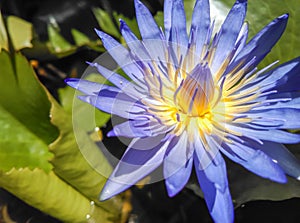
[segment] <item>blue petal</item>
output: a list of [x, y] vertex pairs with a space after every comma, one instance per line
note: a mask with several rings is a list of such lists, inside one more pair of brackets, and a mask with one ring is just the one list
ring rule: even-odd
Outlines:
[[138, 86], [132, 82], [128, 81], [127, 79], [116, 73], [104, 67], [97, 63], [87, 63], [91, 66], [96, 68], [101, 75], [105, 78], [124, 92], [130, 96], [137, 99], [137, 98], [141, 98], [144, 97], [145, 93], [142, 88]]
[[[189, 151], [188, 146], [187, 147], [188, 139], [187, 134], [188, 133], [184, 132], [183, 133], [179, 138], [175, 138], [171, 141], [176, 142], [174, 143], [171, 142], [172, 147], [169, 148], [170, 150], [165, 156], [163, 169], [164, 177], [166, 180], [166, 184], [169, 196], [173, 196], [177, 194], [184, 186], [189, 177], [190, 172], [184, 173], [184, 169], [188, 166], [186, 166], [193, 153], [193, 151]], [[178, 179], [176, 180], [176, 176], [180, 176], [184, 178], [181, 180], [187, 180], [185, 181], [176, 183], [176, 181], [181, 181]]]
[[[119, 162], [110, 176], [102, 191], [100, 196], [100, 200], [104, 200], [108, 199], [125, 190], [143, 178], [157, 168], [162, 162], [167, 148], [169, 143], [168, 141], [161, 143], [161, 137], [155, 137], [157, 138], [134, 139]], [[154, 142], [154, 146], [152, 146]]]
[[78, 96], [79, 99], [90, 104], [107, 113], [117, 115], [121, 117], [128, 118], [135, 118], [138, 113], [142, 113], [146, 111], [144, 109], [142, 104], [137, 101], [134, 100], [128, 96], [122, 93], [110, 91], [108, 90], [103, 90], [99, 92], [98, 96], [91, 95], [83, 96]]
[[253, 37], [240, 53], [234, 60], [232, 64], [230, 66], [232, 69], [243, 60], [245, 64], [249, 62], [252, 58], [256, 57], [255, 63], [252, 65], [252, 69], [270, 52], [272, 48], [279, 39], [284, 31], [286, 27], [288, 16], [287, 14], [284, 14], [273, 21], [260, 31], [257, 35]]
[[165, 37], [168, 42], [170, 39], [170, 34], [172, 23], [172, 11], [173, 5], [172, 7], [173, 1], [174, 0], [165, 0], [164, 3], [164, 21]]
[[110, 131], [107, 135], [108, 137], [117, 136], [122, 136], [130, 138], [134, 138], [141, 137], [139, 138], [151, 136], [151, 132], [148, 125], [140, 127], [135, 126], [140, 122], [135, 120], [130, 120], [125, 122], [114, 126], [113, 130]]
[[211, 21], [210, 20], [210, 10], [209, 1], [207, 0], [197, 0], [194, 9], [192, 17], [191, 30], [194, 34], [194, 39], [196, 46], [195, 54], [199, 57], [201, 56], [203, 46], [206, 42], [207, 37], [209, 30]]
[[192, 169], [193, 163], [193, 159], [192, 157], [187, 161], [186, 165], [185, 165], [180, 168], [172, 175], [166, 179], [165, 178], [165, 182], [167, 190], [169, 196], [172, 197], [179, 193], [184, 187], [188, 181], [190, 177]]
[[[157, 120], [150, 120], [151, 116], [147, 117], [145, 114], [142, 119], [140, 119], [130, 120], [120, 124], [114, 126], [113, 130], [111, 130], [108, 134], [109, 137], [114, 136], [122, 136], [130, 138], [134, 138], [138, 137], [142, 138], [143, 137], [153, 137], [166, 132], [167, 131], [167, 127], [157, 122]], [[141, 117], [136, 117], [139, 118]]]
[[196, 172], [200, 186], [204, 194], [204, 196], [207, 206], [212, 217], [216, 223], [232, 223], [234, 218], [234, 211], [230, 193], [229, 191], [227, 178], [226, 167], [225, 163], [219, 152], [215, 158], [216, 162], [212, 162], [207, 168], [203, 170], [199, 168], [200, 162], [196, 154], [194, 157]]
[[161, 32], [156, 23], [153, 17], [145, 5], [142, 4], [139, 0], [135, 0], [135, 4], [136, 16], [140, 32], [143, 39], [161, 39]]
[[271, 103], [265, 106], [259, 107], [258, 107], [254, 110], [259, 111], [267, 109], [276, 109], [285, 108], [296, 109], [300, 109], [300, 92], [286, 92], [284, 93], [278, 93], [267, 96], [260, 98], [259, 97], [259, 101], [263, 101], [263, 100], [267, 101], [268, 100], [274, 100], [273, 103]]
[[[300, 71], [300, 57], [299, 57], [285, 63], [267, 72], [262, 74], [246, 85], [242, 86], [239, 93], [243, 93], [249, 91], [251, 91], [258, 87], [261, 92], [265, 92], [273, 90], [276, 90], [275, 94], [272, 94], [272, 96], [284, 92], [289, 92], [295, 90], [299, 90], [300, 88], [297, 81], [298, 75]], [[257, 98], [257, 102], [259, 99], [264, 100], [271, 96], [269, 95]]]
[[300, 180], [300, 162], [286, 147], [281, 144], [271, 142], [267, 141], [263, 141], [264, 144], [259, 147], [259, 149], [266, 153], [269, 156], [273, 159], [276, 160], [285, 173], [299, 180]]
[[234, 5], [225, 20], [218, 34], [218, 38], [219, 38], [217, 43], [215, 55], [211, 68], [213, 73], [217, 72], [220, 67], [223, 63], [230, 52], [234, 49], [237, 38], [243, 25], [246, 13], [247, 1], [245, 0], [238, 0]]
[[174, 43], [176, 47], [183, 47], [183, 49], [186, 49], [188, 45], [188, 39], [186, 25], [186, 20], [184, 8], [182, 0], [173, 0], [172, 7], [172, 20], [171, 33], [171, 37], [170, 41]]
[[138, 67], [134, 62], [132, 58], [132, 56], [128, 50], [113, 38], [107, 34], [99, 30], [95, 29], [95, 30], [97, 34], [101, 39], [104, 46], [108, 52], [123, 70], [131, 79], [137, 82], [141, 79], [143, 78], [143, 74]]
[[[122, 35], [131, 51], [132, 52], [136, 55], [138, 55], [138, 60], [143, 61], [147, 61], [151, 60], [151, 58], [145, 47], [145, 46], [133, 33], [124, 21], [120, 19], [120, 28]], [[155, 42], [154, 40], [153, 42]]]
[[[260, 86], [260, 90], [263, 92], [268, 90], [275, 89], [282, 84], [289, 84], [289, 79], [291, 76], [298, 75], [300, 70], [300, 57], [285, 63], [278, 67], [270, 71], [263, 75], [267, 77], [256, 84]], [[300, 89], [300, 87], [297, 88]]]
[[120, 28], [122, 35], [127, 43], [132, 42], [139, 41], [137, 37], [135, 35], [130, 29], [127, 25], [126, 22], [121, 19], [119, 20], [120, 22]]
[[232, 125], [228, 125], [228, 128], [233, 130], [234, 131], [241, 133], [246, 137], [250, 137], [254, 139], [266, 140], [270, 140], [274, 142], [280, 143], [291, 144], [299, 143], [300, 141], [300, 135], [291, 133], [281, 130], [257, 130], [244, 126], [242, 128], [242, 125], [238, 126]]
[[[253, 148], [249, 147], [245, 141], [245, 144], [234, 142], [231, 144], [229, 143], [223, 144], [222, 152], [229, 158], [235, 162], [240, 164], [252, 172], [262, 177], [281, 183], [286, 183], [287, 179], [283, 171], [280, 166], [273, 161], [270, 157], [260, 150], [256, 150]], [[232, 155], [231, 151], [234, 153]]]
[[277, 128], [284, 129], [295, 129], [300, 128], [300, 111], [299, 109], [285, 108], [279, 108], [270, 110], [266, 105], [266, 110], [254, 111], [246, 113], [248, 117], [254, 120], [254, 121], [257, 120], [256, 124], [257, 123], [262, 123], [265, 121], [266, 125], [267, 127], [268, 121], [271, 125], [273, 123], [271, 122], [281, 121], [281, 125]]
[[73, 78], [69, 78], [65, 79], [65, 81], [69, 86], [78, 90], [86, 94], [91, 95], [95, 95], [97, 96], [101, 90], [107, 90], [105, 89], [115, 92], [119, 92], [121, 91], [117, 88], [112, 86], [109, 86], [95, 82], [93, 82], [81, 79]]

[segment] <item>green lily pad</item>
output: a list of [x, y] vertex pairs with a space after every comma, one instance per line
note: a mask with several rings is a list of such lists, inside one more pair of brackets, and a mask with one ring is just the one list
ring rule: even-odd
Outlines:
[[[110, 165], [101, 151], [95, 143], [90, 138], [87, 132], [83, 128], [76, 126], [76, 120], [73, 124], [72, 119], [70, 115], [63, 110], [54, 100], [53, 102], [53, 106], [51, 110], [52, 123], [59, 128], [60, 134], [57, 140], [50, 145], [50, 150], [55, 155], [51, 162], [54, 168], [54, 172], [63, 179], [87, 197], [95, 202], [99, 206], [111, 214], [115, 219], [120, 217], [122, 206], [122, 201], [119, 196], [117, 196], [105, 202], [99, 202], [99, 195], [106, 181], [108, 175], [111, 173], [112, 169]], [[82, 118], [89, 119], [88, 114]]]
[[18, 53], [16, 53], [11, 55], [4, 51], [0, 52], [0, 71], [1, 75], [0, 88], [0, 105], [10, 113], [25, 126], [47, 144], [53, 141], [57, 136], [57, 130], [50, 122], [50, 106], [51, 106], [44, 88], [37, 78], [33, 69], [25, 57]]
[[34, 134], [30, 131], [20, 122], [13, 115], [8, 112], [0, 105], [0, 161], [0, 170], [7, 171], [14, 167], [17, 168], [24, 167], [28, 167], [32, 169], [36, 167], [42, 168], [47, 171], [51, 171], [51, 164], [47, 161], [51, 158], [51, 154], [48, 152], [48, 148], [46, 144]]
[[65, 222], [75, 223], [92, 222], [100, 222], [107, 223], [112, 222], [108, 219], [110, 215], [102, 209], [94, 205], [84, 196], [62, 180], [52, 172], [47, 174], [43, 171], [39, 169], [30, 170], [27, 168], [23, 169], [14, 169], [5, 173], [0, 171], [0, 186], [9, 191], [30, 205], [41, 210], [42, 211]]
[[29, 167], [31, 168], [38, 167], [43, 169], [48, 172], [52, 168], [48, 161], [51, 156], [47, 146], [51, 142], [57, 137], [57, 130], [50, 122], [50, 103], [43, 87], [37, 79], [33, 70], [27, 61], [22, 55], [18, 54], [9, 55], [5, 50], [0, 53], [0, 72], [2, 76], [0, 84], [0, 123], [0, 158], [1, 156], [0, 169], [5, 171], [15, 167]]
[[32, 46], [31, 39], [32, 41], [33, 29], [32, 24], [18, 17], [14, 16], [9, 16], [7, 19], [7, 27], [10, 39], [12, 42], [13, 46], [16, 51], [18, 51], [24, 48], [31, 48]]

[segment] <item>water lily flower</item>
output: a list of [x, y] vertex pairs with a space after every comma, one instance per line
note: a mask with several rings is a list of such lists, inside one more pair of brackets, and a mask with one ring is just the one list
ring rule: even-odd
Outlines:
[[300, 57], [280, 65], [276, 62], [261, 70], [256, 69], [259, 62], [267, 55], [283, 33], [288, 19], [288, 13], [280, 16], [272, 21], [248, 42], [248, 25], [244, 22], [247, 4], [247, 0], [237, 0], [218, 31], [214, 34], [214, 23], [210, 17], [210, 6], [208, 0], [197, 0], [195, 4], [190, 28], [187, 32], [184, 8], [182, 0], [164, 0], [164, 28], [159, 28], [150, 12], [139, 0], [135, 0], [136, 16], [142, 40], [138, 39], [123, 20], [120, 20], [120, 30], [126, 42], [126, 47], [102, 31], [96, 30], [106, 49], [127, 75], [128, 79], [96, 62], [89, 63], [115, 86], [105, 85], [78, 79], [67, 79], [66, 83], [85, 94], [79, 98], [103, 111], [127, 119], [122, 123], [115, 126], [108, 136], [124, 136], [133, 139], [109, 178], [100, 196], [100, 200], [106, 200], [130, 187], [162, 165], [166, 188], [169, 196], [175, 196], [187, 183], [194, 168], [209, 211], [215, 222], [233, 222], [234, 212], [227, 178], [226, 165], [223, 156], [227, 157], [257, 175], [281, 183], [287, 182], [286, 175], [300, 179], [300, 163], [282, 144], [300, 143], [300, 136], [285, 130], [300, 128], [300, 95], [299, 91], [300, 71]]

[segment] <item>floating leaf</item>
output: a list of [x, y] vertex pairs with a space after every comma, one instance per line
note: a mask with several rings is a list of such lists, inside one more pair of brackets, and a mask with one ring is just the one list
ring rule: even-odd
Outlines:
[[63, 181], [52, 172], [47, 174], [43, 171], [38, 169], [30, 170], [27, 168], [23, 169], [14, 169], [5, 173], [0, 171], [0, 186], [12, 193], [30, 205], [63, 221], [72, 223], [95, 222], [107, 223], [112, 222], [107, 219], [111, 216], [102, 209], [92, 204], [87, 198]]
[[[122, 202], [119, 196], [117, 196], [105, 202], [98, 202], [100, 192], [103, 187], [107, 177], [111, 172], [111, 167], [103, 154], [95, 143], [91, 140], [86, 132], [80, 126], [76, 126], [76, 121], [72, 124], [71, 116], [66, 113], [58, 104], [53, 101], [53, 106], [51, 110], [52, 119], [52, 123], [58, 127], [60, 131], [60, 135], [56, 141], [50, 145], [50, 149], [55, 155], [51, 162], [54, 167], [54, 172], [63, 179], [79, 191], [90, 199], [96, 202], [100, 206], [108, 212], [111, 213], [111, 217], [118, 219], [122, 208]], [[85, 118], [88, 119], [90, 115], [86, 114]], [[77, 134], [75, 136], [73, 131]]]
[[105, 32], [111, 35], [116, 37], [120, 37], [120, 33], [116, 27], [113, 21], [111, 16], [105, 11], [99, 8], [95, 8], [94, 7], [93, 12], [96, 18], [101, 29]]
[[38, 167], [47, 171], [51, 171], [51, 166], [48, 161], [52, 155], [48, 151], [48, 147], [45, 143], [29, 130], [11, 114], [5, 110], [1, 105], [0, 107], [0, 166], [0, 170], [7, 171], [14, 167], [18, 168], [23, 167], [28, 167], [31, 169]]
[[49, 112], [50, 110], [50, 103], [43, 87], [38, 80], [33, 69], [25, 57], [18, 53], [10, 55], [3, 50], [0, 54], [0, 72], [1, 76], [0, 87], [0, 105], [26, 127], [31, 132], [47, 144], [53, 141], [57, 136], [57, 130], [50, 122]]
[[13, 46], [16, 51], [18, 51], [24, 48], [31, 48], [32, 46], [31, 42], [32, 38], [33, 31], [32, 28], [32, 24], [22, 19], [15, 16], [9, 16], [7, 19], [7, 27], [10, 39], [11, 39]]
[[0, 11], [0, 53], [4, 48], [7, 52], [9, 50], [8, 41], [8, 39], [5, 25], [2, 17], [2, 13]]
[[2, 74], [0, 85], [0, 155], [1, 159], [0, 168], [5, 171], [14, 167], [29, 167], [31, 168], [38, 167], [50, 172], [51, 166], [48, 161], [52, 154], [49, 153], [47, 145], [55, 139], [57, 135], [57, 130], [50, 122], [49, 114], [50, 110], [50, 103], [44, 89], [36, 77], [33, 70], [24, 57], [19, 54], [10, 55], [5, 51], [0, 52], [0, 73]]

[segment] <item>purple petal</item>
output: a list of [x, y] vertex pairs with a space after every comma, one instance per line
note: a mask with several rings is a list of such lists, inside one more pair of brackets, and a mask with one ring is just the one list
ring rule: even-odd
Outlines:
[[252, 58], [256, 57], [256, 60], [252, 67], [253, 68], [270, 52], [272, 48], [279, 39], [284, 31], [286, 27], [288, 16], [287, 14], [284, 14], [273, 21], [260, 31], [257, 35], [253, 37], [240, 53], [234, 60], [230, 66], [232, 70], [232, 68], [233, 68], [243, 60], [245, 64], [249, 62]]
[[253, 119], [252, 123], [256, 123], [261, 125], [262, 126], [268, 126], [268, 124], [272, 125], [273, 124], [277, 122], [275, 121], [280, 121], [281, 125], [276, 128], [280, 129], [295, 129], [300, 128], [300, 110], [298, 109], [286, 108], [279, 108], [270, 110], [266, 105], [266, 109], [264, 110], [248, 112], [247, 115], [249, 118]]
[[138, 79], [142, 79], [143, 78], [143, 74], [134, 62], [130, 53], [128, 50], [113, 38], [107, 34], [99, 30], [95, 29], [95, 30], [97, 34], [101, 39], [104, 46], [109, 53], [118, 64], [129, 77], [136, 82], [138, 82], [137, 78]]
[[167, 190], [169, 196], [172, 197], [179, 193], [184, 187], [188, 181], [190, 177], [192, 169], [193, 163], [193, 159], [192, 157], [187, 161], [186, 165], [185, 165], [180, 168], [172, 175], [165, 179], [165, 182]]
[[[267, 77], [256, 84], [260, 86], [260, 89], [262, 92], [268, 90], [275, 89], [282, 84], [286, 84], [285, 83], [289, 84], [289, 79], [291, 76], [298, 75], [300, 70], [300, 58], [295, 59], [283, 64], [280, 66], [270, 71], [263, 75]], [[300, 89], [300, 87], [297, 88]]]
[[122, 93], [109, 91], [110, 90], [103, 90], [99, 92], [98, 96], [91, 95], [85, 96], [79, 96], [78, 98], [81, 100], [90, 104], [107, 113], [117, 115], [128, 119], [131, 118], [135, 118], [136, 114], [139, 113], [143, 113], [145, 110], [142, 104], [126, 95]]
[[135, 35], [130, 29], [127, 25], [126, 22], [121, 19], [119, 20], [120, 22], [120, 28], [122, 35], [127, 43], [132, 42], [139, 41], [137, 37]]
[[191, 32], [193, 32], [195, 37], [194, 38], [196, 46], [195, 54], [199, 57], [201, 56], [203, 46], [206, 42], [207, 37], [210, 27], [210, 22], [211, 24], [210, 17], [210, 10], [209, 1], [207, 0], [197, 0], [194, 9], [192, 17], [191, 30]]
[[232, 130], [238, 132], [242, 133], [244, 137], [250, 137], [254, 139], [267, 140], [279, 143], [292, 144], [299, 143], [300, 141], [300, 135], [291, 133], [281, 130], [257, 130], [250, 128], [246, 126], [242, 127], [242, 125], [238, 126], [234, 125], [228, 125], [227, 127]]
[[259, 101], [268, 100], [274, 100], [275, 103], [269, 104], [265, 106], [259, 107], [255, 108], [257, 109], [254, 110], [259, 111], [267, 109], [279, 109], [283, 108], [300, 109], [300, 94], [299, 92], [295, 92], [289, 93], [291, 92], [286, 92], [284, 93], [278, 93], [267, 96], [260, 98], [259, 97]]
[[193, 148], [189, 148], [187, 144], [188, 140], [187, 134], [188, 133], [184, 132], [183, 133], [180, 137], [173, 138], [173, 139], [169, 147], [170, 151], [167, 152], [164, 160], [164, 164], [163, 168], [164, 178], [167, 179], [166, 184], [169, 195], [169, 196], [173, 196], [179, 192], [184, 186], [186, 182], [177, 182], [177, 183], [174, 181], [181, 181], [178, 179], [176, 180], [176, 176], [181, 176], [184, 180], [188, 180], [189, 176], [190, 173], [183, 173], [184, 169], [188, 167], [188, 162], [191, 157], [193, 153]]
[[264, 141], [264, 144], [259, 147], [259, 149], [266, 153], [269, 156], [273, 159], [277, 161], [280, 166], [285, 172], [287, 174], [299, 180], [300, 180], [300, 162], [286, 147], [281, 144], [271, 142], [267, 141]]
[[125, 122], [114, 126], [113, 130], [110, 131], [107, 135], [108, 137], [117, 136], [122, 136], [130, 138], [134, 138], [141, 137], [139, 138], [151, 136], [151, 132], [148, 125], [140, 127], [135, 126], [140, 122], [135, 120], [130, 120]]
[[136, 99], [140, 99], [140, 98], [144, 97], [145, 93], [141, 93], [143, 90], [138, 86], [132, 82], [128, 81], [127, 79], [116, 73], [104, 67], [97, 63], [89, 63], [89, 65], [96, 68], [100, 74], [113, 84], [123, 91], [123, 92]]
[[138, 59], [142, 61], [149, 61], [151, 58], [145, 47], [142, 43], [133, 33], [124, 21], [120, 19], [120, 28], [122, 35], [131, 51], [132, 52], [136, 55], [138, 55]]
[[68, 78], [64, 80], [69, 86], [86, 94], [91, 95], [98, 95], [101, 90], [108, 90], [114, 92], [120, 92], [120, 90], [119, 89], [115, 87], [102, 84], [81, 79], [73, 78]]
[[164, 133], [167, 131], [167, 127], [162, 125], [158, 122], [155, 120], [150, 120], [150, 115], [146, 120], [146, 114], [143, 118], [144, 119], [137, 120], [139, 119], [131, 120], [127, 121], [118, 125], [115, 125], [113, 129], [108, 134], [109, 137], [114, 136], [122, 136], [130, 138], [143, 137], [153, 137]]
[[229, 53], [234, 49], [235, 45], [237, 39], [245, 19], [246, 12], [247, 2], [246, 0], [240, 0], [235, 3], [225, 20], [221, 28], [219, 34], [218, 32], [219, 37], [216, 48], [215, 56], [213, 61], [211, 69], [213, 73], [217, 72], [219, 68], [225, 60]]
[[[214, 157], [219, 153], [219, 146], [213, 144], [208, 147], [210, 147], [209, 150], [206, 149], [203, 144], [197, 132], [195, 130], [194, 136], [194, 140], [190, 142], [190, 147], [194, 147], [195, 148], [195, 152], [197, 155], [199, 162], [199, 169], [204, 169], [208, 167], [213, 161]], [[209, 140], [209, 137], [205, 137], [208, 138]]]
[[164, 3], [164, 21], [165, 37], [168, 42], [170, 37], [170, 32], [172, 24], [172, 11], [173, 5], [172, 7], [173, 1], [174, 0], [165, 0]]
[[[102, 191], [100, 196], [100, 200], [104, 200], [108, 199], [117, 194], [122, 192], [143, 178], [154, 170], [162, 163], [169, 141], [162, 143], [160, 137], [153, 139], [149, 138], [141, 139], [134, 139], [117, 165], [109, 178]], [[152, 147], [154, 141], [156, 147]], [[147, 145], [151, 147], [147, 150]]]
[[135, 4], [136, 16], [140, 32], [143, 39], [143, 40], [148, 39], [161, 39], [161, 32], [156, 23], [153, 17], [145, 5], [142, 4], [139, 0], [135, 0]]
[[203, 170], [199, 168], [200, 162], [196, 154], [194, 157], [196, 173], [198, 178], [199, 183], [204, 195], [205, 200], [210, 213], [215, 222], [232, 223], [234, 218], [234, 211], [230, 193], [229, 191], [227, 178], [226, 167], [225, 163], [220, 153], [219, 152], [215, 158], [215, 162], [212, 162], [207, 168]]
[[228, 143], [224, 143], [222, 147], [223, 147], [222, 152], [229, 158], [235, 162], [240, 164], [250, 171], [264, 178], [267, 178], [274, 181], [281, 183], [286, 183], [287, 179], [283, 171], [280, 166], [273, 161], [270, 157], [260, 150], [256, 150], [247, 144], [248, 143], [242, 144], [237, 142], [233, 142], [232, 144]]
[[183, 47], [185, 50], [187, 47], [188, 43], [188, 39], [186, 27], [186, 20], [184, 8], [182, 0], [173, 0], [172, 7], [172, 18], [171, 33], [171, 37], [170, 41], [174, 43], [177, 47]]

